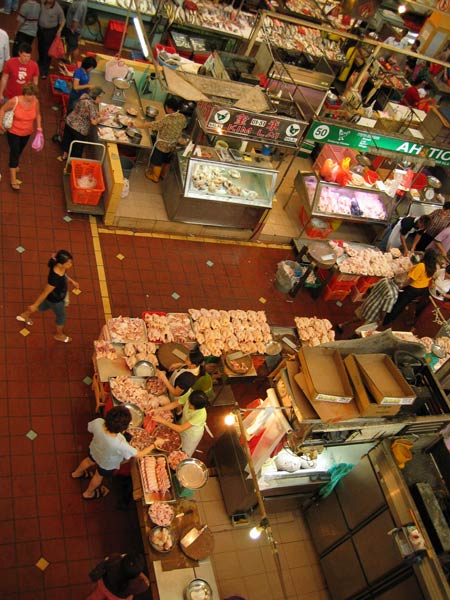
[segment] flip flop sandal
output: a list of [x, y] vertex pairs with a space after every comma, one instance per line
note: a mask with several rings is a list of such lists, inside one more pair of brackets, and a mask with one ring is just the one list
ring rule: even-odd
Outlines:
[[73, 476], [73, 474], [71, 474], [71, 478], [75, 480], [88, 479], [89, 479], [92, 477], [92, 473], [90, 471], [86, 470], [82, 472], [82, 474], [76, 477]]
[[16, 318], [17, 321], [23, 322], [30, 326], [34, 325], [33, 324], [33, 322], [31, 319], [27, 319], [25, 318], [21, 315], [17, 315]]
[[58, 156], [57, 159], [60, 162], [64, 162], [68, 159], [63, 157], [64, 156]]
[[54, 339], [57, 341], [64, 343], [68, 343], [72, 342], [72, 338], [66, 335], [64, 339], [54, 336]]
[[86, 497], [82, 495], [83, 500], [87, 501], [98, 500], [105, 497], [109, 494], [110, 490], [107, 488], [103, 486], [99, 487], [94, 490], [94, 495], [91, 497]]
[[18, 183], [10, 183], [11, 188], [16, 191], [20, 191], [20, 184]]

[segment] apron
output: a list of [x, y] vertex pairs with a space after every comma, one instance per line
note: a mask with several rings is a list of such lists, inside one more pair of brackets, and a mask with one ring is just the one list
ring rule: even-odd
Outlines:
[[[193, 425], [188, 429], [182, 432], [181, 433], [182, 445], [182, 449], [189, 457], [193, 455], [204, 434], [205, 424], [200, 425]], [[180, 424], [188, 423], [189, 417], [189, 412], [192, 412], [187, 401], [183, 408], [183, 412]]]

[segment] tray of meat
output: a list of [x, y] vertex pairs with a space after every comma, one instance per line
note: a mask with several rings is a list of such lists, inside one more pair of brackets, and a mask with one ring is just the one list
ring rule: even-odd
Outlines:
[[160, 344], [161, 343], [173, 341], [167, 318], [167, 313], [154, 311], [144, 311], [142, 314], [142, 318], [145, 322], [147, 333], [147, 339], [151, 342]]
[[155, 525], [164, 526], [169, 526], [172, 522], [175, 516], [175, 512], [172, 506], [165, 502], [155, 502], [148, 508], [148, 515], [151, 520]]
[[191, 320], [189, 314], [185, 313], [168, 313], [167, 316], [168, 322], [174, 338], [174, 341], [180, 343], [184, 343], [195, 340], [195, 335], [192, 326]]
[[166, 392], [166, 387], [163, 381], [158, 377], [151, 377], [147, 379], [146, 387], [148, 391], [152, 394], [156, 396], [160, 396]]
[[141, 377], [125, 376], [120, 376], [118, 377], [111, 377], [109, 380], [111, 392], [114, 400], [120, 403], [132, 403], [139, 407], [146, 415], [153, 409], [159, 407], [159, 402], [156, 397], [150, 394], [146, 389], [146, 379]]
[[145, 449], [153, 443], [153, 439], [150, 433], [148, 433], [145, 429], [138, 427], [133, 427], [129, 426], [127, 432], [132, 436], [130, 441], [130, 445], [138, 450]]
[[155, 429], [153, 435], [153, 440], [156, 448], [161, 451], [166, 452], [171, 452], [177, 450], [181, 447], [181, 437], [179, 433], [171, 429], [165, 425], [158, 425]]
[[112, 342], [121, 343], [125, 343], [130, 342], [135, 343], [144, 342], [147, 340], [145, 324], [142, 319], [118, 316], [120, 317], [109, 319], [107, 323], [110, 336]]
[[139, 470], [144, 496], [144, 503], [148, 505], [159, 501], [170, 502], [174, 502], [176, 499], [173, 487], [170, 470], [168, 466], [166, 455], [150, 455], [139, 460]]
[[104, 358], [110, 360], [115, 360], [119, 358], [116, 346], [112, 342], [103, 340], [94, 340], [94, 346], [96, 359]]
[[171, 452], [170, 452], [168, 456], [168, 463], [171, 469], [175, 471], [179, 463], [184, 460], [188, 458], [188, 455], [184, 452], [180, 450], [175, 450]]

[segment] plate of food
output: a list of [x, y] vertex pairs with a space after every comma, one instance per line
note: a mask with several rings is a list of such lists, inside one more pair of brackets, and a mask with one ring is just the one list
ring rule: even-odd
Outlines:
[[154, 550], [160, 553], [169, 553], [173, 548], [176, 542], [175, 532], [169, 527], [158, 526], [151, 529], [149, 536], [149, 540], [150, 544]]
[[158, 425], [154, 432], [154, 443], [156, 448], [164, 452], [171, 452], [180, 449], [181, 445], [181, 437], [179, 433], [171, 429], [165, 425]]
[[143, 428], [139, 427], [129, 426], [127, 431], [131, 436], [130, 445], [138, 450], [141, 450], [150, 446], [153, 442], [152, 436]]
[[171, 505], [165, 502], [156, 502], [149, 506], [148, 513], [149, 517], [154, 524], [158, 526], [164, 527], [168, 527], [172, 522], [175, 516], [175, 512]]

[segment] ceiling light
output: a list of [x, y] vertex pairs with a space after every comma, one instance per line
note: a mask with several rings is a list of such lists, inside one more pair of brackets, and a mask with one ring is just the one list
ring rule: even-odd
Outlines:
[[133, 23], [139, 40], [142, 52], [145, 58], [148, 58], [149, 54], [149, 52], [146, 41], [145, 40], [143, 31], [141, 25], [141, 23], [138, 17], [134, 17], [133, 19]]
[[236, 421], [235, 416], [233, 413], [230, 413], [225, 416], [224, 421], [226, 425], [230, 426], [234, 425]]

